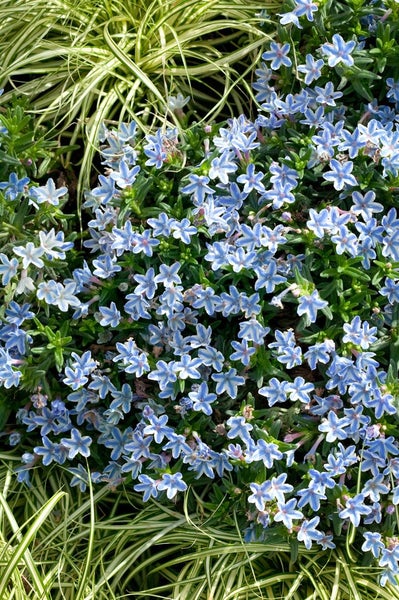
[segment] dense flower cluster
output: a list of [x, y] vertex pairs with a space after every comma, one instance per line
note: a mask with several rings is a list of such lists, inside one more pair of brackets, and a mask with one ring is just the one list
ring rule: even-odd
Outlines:
[[[389, 77], [379, 83], [383, 95], [360, 105], [354, 80], [362, 78], [355, 66], [367, 63], [368, 49], [384, 32], [387, 16], [383, 3], [373, 3], [376, 8], [362, 38], [346, 39], [337, 33], [298, 61], [294, 45], [284, 40], [270, 43], [254, 83], [261, 109], [254, 121], [242, 115], [199, 137], [202, 147], [195, 156], [176, 130], [160, 130], [141, 139], [134, 123], [103, 129], [101, 143], [105, 173], [86, 196], [85, 207], [89, 214], [82, 262], [65, 273], [67, 256], [79, 257], [70, 239], [54, 226], [19, 238], [13, 231], [0, 256], [4, 303], [0, 332], [0, 383], [7, 389], [29, 389], [36, 368], [30, 400], [18, 409], [16, 426], [7, 428], [10, 444], [32, 443], [17, 472], [20, 480], [29, 483], [29, 471], [38, 462], [63, 464], [72, 474], [71, 484], [85, 490], [89, 478], [115, 486], [124, 481], [148, 498], [176, 498], [178, 493], [211, 479], [249, 522], [245, 539], [265, 539], [273, 529], [311, 548], [314, 542], [327, 550], [360, 532], [363, 550], [377, 559], [382, 571], [381, 582], [395, 582], [399, 571], [398, 519], [399, 489], [398, 397], [399, 217], [397, 210], [399, 171], [399, 80]], [[52, 179], [40, 187], [14, 173], [0, 185], [4, 207], [22, 203], [34, 216], [51, 207], [57, 210], [68, 189], [56, 187]], [[295, 0], [294, 10], [280, 14], [281, 24], [303, 29], [317, 17], [317, 2]], [[298, 93], [284, 93], [278, 89], [276, 73], [297, 77]], [[52, 388], [46, 385], [46, 370], [59, 371]], [[338, 83], [353, 75], [350, 91]]]

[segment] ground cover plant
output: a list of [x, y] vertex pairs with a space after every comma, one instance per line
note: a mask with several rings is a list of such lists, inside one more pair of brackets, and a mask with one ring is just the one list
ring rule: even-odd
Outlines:
[[[18, 480], [28, 486], [37, 468], [56, 466], [70, 475], [70, 486], [83, 494], [98, 485], [141, 493], [143, 501], [172, 507], [178, 513], [197, 514], [201, 506], [207, 527], [223, 522], [249, 545], [288, 549], [290, 565], [302, 564], [302, 575], [310, 571], [300, 557], [333, 556], [349, 578], [355, 565], [366, 574], [346, 590], [338, 585], [337, 566], [307, 597], [361, 598], [360, 593], [395, 597], [399, 570], [398, 369], [399, 236], [398, 202], [399, 4], [395, 2], [315, 2], [298, 0], [281, 8], [271, 42], [266, 42], [253, 86], [260, 109], [255, 119], [241, 113], [222, 124], [198, 124], [184, 130], [168, 126], [144, 135], [135, 121], [101, 125], [99, 142], [104, 173], [84, 198], [86, 232], [81, 241], [63, 213], [69, 191], [52, 180], [33, 183], [20, 166], [0, 182], [3, 222], [1, 262], [2, 294], [0, 369], [3, 437], [23, 458], [16, 470]], [[228, 589], [233, 598], [272, 593], [258, 574], [253, 585]], [[280, 593], [294, 599], [301, 582], [293, 578]], [[172, 586], [163, 579], [156, 593], [167, 598]]]

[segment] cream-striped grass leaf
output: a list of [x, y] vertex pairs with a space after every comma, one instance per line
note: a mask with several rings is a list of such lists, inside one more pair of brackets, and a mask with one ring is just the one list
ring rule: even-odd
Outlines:
[[[5, 515], [8, 520], [14, 534], [16, 545], [12, 547], [12, 552], [8, 558], [7, 563], [4, 569], [1, 573], [0, 582], [0, 598], [3, 598], [8, 584], [11, 577], [14, 572], [19, 566], [20, 561], [22, 561], [31, 578], [31, 584], [37, 595], [42, 600], [51, 600], [51, 598], [41, 576], [38, 571], [29, 549], [43, 523], [44, 523], [59, 501], [66, 494], [60, 490], [51, 498], [46, 503], [37, 513], [25, 533], [23, 534], [4, 495], [0, 491], [0, 503]], [[11, 546], [12, 540], [7, 545], [3, 552]]]

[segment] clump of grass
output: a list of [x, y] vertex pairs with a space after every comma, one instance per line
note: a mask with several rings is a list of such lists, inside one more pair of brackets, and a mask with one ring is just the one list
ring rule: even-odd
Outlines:
[[296, 561], [289, 546], [277, 536], [266, 543], [244, 543], [238, 526], [232, 521], [223, 523], [196, 497], [197, 511], [189, 513], [187, 506], [172, 509], [153, 502], [144, 505], [141, 498], [127, 489], [115, 491], [103, 487], [95, 493], [91, 490], [84, 494], [70, 489], [61, 469], [51, 469], [45, 476], [41, 468], [34, 471], [31, 489], [22, 488], [11, 475], [12, 460], [4, 454], [0, 470], [0, 597], [5, 600], [17, 599], [66, 600], [114, 600], [124, 598], [142, 598], [209, 600], [251, 600], [255, 599], [274, 600], [398, 600], [399, 591], [389, 585], [385, 588], [379, 587], [370, 576], [370, 570], [353, 563], [343, 552], [300, 551]]
[[175, 123], [179, 121], [171, 108], [170, 99], [180, 94], [191, 98], [190, 107], [194, 119], [206, 122], [219, 116], [237, 114], [248, 108], [253, 99], [248, 75], [260, 57], [263, 44], [269, 37], [262, 26], [265, 20], [265, 8], [276, 3], [272, 0], [266, 3], [241, 0], [222, 2], [218, 0], [183, 0], [95, 1], [55, 0], [50, 4], [42, 0], [0, 0], [0, 48], [2, 56], [1, 86], [6, 88], [5, 103], [14, 92], [29, 96], [40, 122], [53, 123], [54, 135], [61, 136], [67, 131], [73, 144], [87, 134], [81, 168], [80, 185], [87, 184], [101, 122], [114, 119], [134, 119], [146, 131], [165, 122]]

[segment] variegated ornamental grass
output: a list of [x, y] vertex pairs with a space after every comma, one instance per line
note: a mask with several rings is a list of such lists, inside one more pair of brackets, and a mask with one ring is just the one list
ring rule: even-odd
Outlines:
[[211, 596], [215, 600], [251, 600], [256, 597], [265, 600], [302, 600], [306, 598], [317, 600], [398, 600], [398, 590], [389, 586], [384, 589], [376, 584], [373, 569], [356, 566], [344, 551], [333, 552], [301, 551], [296, 562], [292, 563], [289, 545], [277, 540], [266, 543], [245, 543], [234, 521], [209, 525], [212, 515], [198, 498], [197, 512], [180, 511], [155, 503], [143, 504], [138, 497], [127, 490], [116, 492], [103, 487], [84, 495], [78, 491], [68, 489], [68, 480], [60, 470], [36, 471], [32, 488], [27, 495], [12, 475], [12, 457], [2, 453], [0, 469], [0, 588], [3, 600], [119, 600], [123, 598], [145, 598], [206, 600]]
[[270, 35], [265, 32], [266, 10], [279, 4], [274, 1], [260, 2], [205, 0], [104, 0], [100, 2], [76, 0], [55, 0], [50, 3], [39, 0], [0, 0], [0, 49], [1, 53], [0, 86], [6, 88], [5, 101], [14, 93], [28, 96], [39, 123], [52, 124], [54, 139], [64, 134], [70, 137], [70, 143], [80, 145], [80, 184], [88, 185], [100, 125], [103, 121], [135, 119], [145, 132], [166, 123], [179, 123], [178, 118], [171, 108], [179, 94], [192, 99], [193, 119], [207, 122], [219, 116], [243, 112], [255, 100], [250, 85], [250, 74], [259, 59], [263, 44]]

